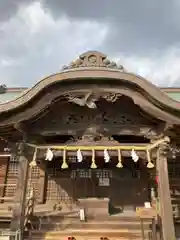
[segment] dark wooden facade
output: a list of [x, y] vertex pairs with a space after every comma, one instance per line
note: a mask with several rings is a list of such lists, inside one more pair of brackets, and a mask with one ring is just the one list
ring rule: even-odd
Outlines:
[[[99, 216], [134, 214], [136, 208], [143, 206], [146, 201], [159, 206], [157, 213], [159, 220], [157, 224], [160, 229], [162, 239], [166, 240], [175, 239], [175, 231], [172, 204], [172, 195], [177, 195], [178, 189], [178, 169], [180, 129], [180, 107], [177, 102], [171, 99], [159, 89], [141, 77], [125, 71], [123, 67], [108, 60], [106, 56], [98, 52], [87, 52], [79, 57], [79, 59], [64, 67], [60, 73], [47, 77], [38, 83], [23, 95], [15, 100], [0, 105], [0, 135], [2, 139], [2, 153], [0, 165], [0, 179], [1, 189], [0, 194], [2, 206], [10, 206], [11, 230], [16, 231], [20, 229], [23, 235], [24, 225], [26, 218], [26, 207], [27, 195], [30, 191], [29, 185], [33, 187], [35, 199], [34, 213], [44, 214], [40, 210], [52, 211], [61, 208], [61, 213], [76, 210], [84, 207], [88, 216]], [[53, 161], [45, 161], [46, 151], [50, 145], [53, 152]], [[104, 151], [109, 148], [110, 161], [105, 164]], [[82, 162], [77, 162], [77, 152], [79, 148], [84, 158]], [[140, 160], [134, 162], [131, 155], [134, 148]], [[154, 143], [156, 144], [149, 156], [148, 147]], [[93, 201], [93, 208], [88, 206], [89, 200]], [[65, 162], [67, 169], [62, 169], [63, 159]], [[72, 147], [71, 151], [64, 147]], [[92, 161], [96, 165], [96, 168], [92, 166]], [[118, 146], [123, 148], [118, 152]], [[92, 159], [94, 153], [96, 159]]]

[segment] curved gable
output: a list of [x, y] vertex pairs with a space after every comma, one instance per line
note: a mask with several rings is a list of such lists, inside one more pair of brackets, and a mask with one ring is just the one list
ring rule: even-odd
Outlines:
[[[125, 71], [124, 66], [119, 66], [114, 62], [110, 61], [103, 53], [95, 52], [88, 52], [81, 55], [78, 59], [67, 66], [64, 66], [61, 72], [50, 76], [42, 80], [15, 100], [0, 105], [0, 111], [1, 115], [7, 114], [11, 115], [12, 112], [18, 112], [18, 117], [14, 116], [14, 121], [22, 121], [32, 117], [40, 112], [53, 101], [57, 98], [65, 95], [69, 92], [79, 89], [86, 92], [90, 90], [94, 92], [101, 91], [111, 91], [114, 93], [120, 93], [132, 98], [135, 103], [139, 105], [144, 109], [153, 114], [162, 120], [167, 120], [175, 124], [180, 124], [180, 104], [169, 97], [164, 92], [142, 77]], [[3, 120], [4, 124], [7, 122]]]

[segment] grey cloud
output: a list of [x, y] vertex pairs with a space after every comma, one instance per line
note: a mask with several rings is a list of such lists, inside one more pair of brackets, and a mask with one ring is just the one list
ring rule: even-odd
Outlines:
[[[16, 14], [19, 7], [34, 2], [34, 0], [0, 0], [0, 81], [15, 86], [31, 86], [42, 77], [44, 77], [52, 73], [59, 71], [60, 66], [67, 63], [84, 51], [89, 50], [96, 50], [101, 51], [113, 58], [117, 58], [120, 63], [125, 64], [126, 69], [137, 73], [150, 79], [158, 85], [179, 85], [180, 73], [179, 67], [180, 63], [180, 4], [179, 0], [101, 0], [97, 1], [93, 0], [41, 0], [45, 13], [40, 11], [37, 6], [36, 10], [29, 15], [23, 9], [20, 13]], [[99, 34], [104, 26], [106, 33]]]
[[[133, 53], [143, 55], [151, 54], [152, 52], [159, 52], [158, 54], [162, 53], [164, 49], [178, 44], [180, 40], [180, 18], [179, 14], [180, 10], [180, 4], [178, 0], [138, 0], [134, 1], [130, 0], [99, 0], [101, 1], [93, 0], [89, 1], [79, 0], [72, 1], [64, 0], [42, 0], [43, 6], [51, 11], [52, 15], [56, 18], [66, 15], [70, 18], [76, 19], [101, 21], [110, 25], [110, 31], [102, 50], [112, 53], [123, 52], [129, 56]], [[12, 16], [22, 4], [28, 4], [36, 0], [0, 0], [0, 21], [5, 20]]]
[[28, 4], [34, 1], [35, 0], [0, 0], [0, 21], [5, 21], [11, 17], [15, 14], [19, 7], [20, 6], [23, 4]]
[[58, 17], [62, 14], [65, 14], [69, 17], [77, 19], [88, 19], [106, 22], [111, 25], [111, 30], [104, 48], [111, 52], [123, 51], [127, 54], [137, 53], [143, 55], [149, 53], [153, 50], [161, 53], [163, 49], [176, 44], [180, 41], [180, 19], [179, 15], [180, 9], [180, 5], [177, 0], [138, 0], [134, 1], [130, 0], [106, 0], [102, 1], [93, 0], [89, 1], [79, 0], [74, 1], [60, 0], [44, 0], [44, 6], [49, 9], [50, 9], [54, 17]]

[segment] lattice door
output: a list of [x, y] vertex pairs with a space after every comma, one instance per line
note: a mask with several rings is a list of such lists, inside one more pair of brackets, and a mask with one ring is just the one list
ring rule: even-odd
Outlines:
[[72, 180], [70, 176], [71, 175], [71, 171], [70, 169], [64, 170], [61, 169], [61, 166], [60, 161], [58, 161], [54, 160], [54, 161], [48, 163], [48, 177], [47, 186], [46, 197], [46, 201], [51, 201], [67, 203], [67, 204], [73, 202], [73, 184]]
[[19, 163], [19, 159], [15, 157], [11, 157], [8, 164], [7, 177], [7, 179], [6, 184], [7, 184], [5, 188], [5, 199], [6, 203], [8, 201], [13, 201], [9, 199], [8, 198], [14, 197], [16, 189], [17, 180], [18, 176]]
[[170, 189], [171, 194], [172, 204], [173, 213], [174, 217], [179, 218], [180, 216], [180, 211], [179, 213], [180, 205], [180, 161], [179, 163], [180, 158], [178, 155], [176, 158], [168, 159], [168, 171], [169, 175]]
[[[7, 173], [7, 178], [5, 190], [5, 201], [13, 201], [9, 199], [7, 198], [11, 198], [15, 196], [16, 188], [18, 180], [19, 168], [19, 158], [17, 157], [11, 157], [9, 161]], [[40, 173], [39, 167], [38, 166], [31, 169], [30, 169], [29, 173], [28, 184], [31, 184], [33, 187], [35, 191], [35, 195], [37, 200], [38, 198], [38, 181]]]

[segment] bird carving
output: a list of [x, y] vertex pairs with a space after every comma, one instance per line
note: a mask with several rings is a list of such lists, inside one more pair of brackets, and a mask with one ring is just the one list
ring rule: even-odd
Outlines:
[[87, 106], [87, 107], [92, 109], [97, 108], [97, 106], [95, 102], [96, 100], [92, 94], [92, 92], [87, 93], [83, 98], [81, 98], [75, 97], [71, 99], [69, 99], [69, 102], [72, 102], [80, 106]]

